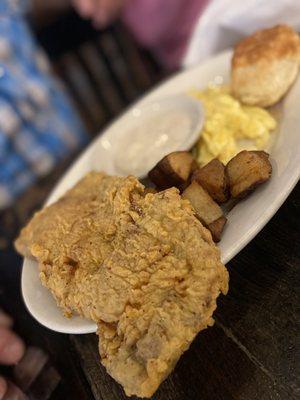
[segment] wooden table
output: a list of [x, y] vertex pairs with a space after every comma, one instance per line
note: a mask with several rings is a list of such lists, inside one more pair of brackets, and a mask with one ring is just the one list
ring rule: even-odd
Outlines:
[[[282, 399], [291, 400], [300, 398], [299, 372], [299, 303], [300, 292], [299, 281], [300, 252], [299, 239], [300, 217], [300, 187], [299, 183], [283, 206], [256, 238], [227, 265], [230, 275], [230, 290], [228, 295], [219, 298], [215, 325], [198, 335], [191, 347], [182, 357], [172, 375], [163, 383], [153, 399], [160, 400], [225, 400], [238, 399], [253, 400]], [[0, 277], [0, 305], [15, 317], [16, 329], [28, 345], [38, 346], [46, 351], [50, 358], [47, 368], [32, 385], [28, 392], [30, 399], [73, 400], [80, 399], [117, 400], [126, 398], [120, 386], [108, 376], [99, 361], [96, 335], [65, 335], [52, 332], [41, 326], [26, 311], [20, 292], [21, 259], [12, 248], [12, 240], [31, 212], [40, 205], [65, 167], [61, 167], [57, 172], [24, 195], [14, 207], [0, 216]], [[49, 389], [53, 368], [59, 373], [61, 381], [55, 388]]]

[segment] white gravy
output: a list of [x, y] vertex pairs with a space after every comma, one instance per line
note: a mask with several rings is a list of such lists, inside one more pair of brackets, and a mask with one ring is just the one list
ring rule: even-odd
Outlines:
[[170, 111], [141, 120], [141, 123], [131, 128], [121, 136], [116, 147], [115, 156], [115, 164], [119, 171], [125, 174], [131, 174], [140, 177], [146, 176], [149, 170], [163, 157], [169, 153], [178, 149], [189, 137], [192, 123], [189, 115], [183, 110], [179, 110], [175, 113]]

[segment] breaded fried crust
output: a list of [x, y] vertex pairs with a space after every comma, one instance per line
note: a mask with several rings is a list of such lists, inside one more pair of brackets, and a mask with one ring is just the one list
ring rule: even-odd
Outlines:
[[74, 312], [97, 321], [101, 361], [111, 376], [121, 383], [127, 395], [151, 396], [172, 370], [182, 353], [187, 350], [197, 333], [213, 323], [212, 315], [216, 307], [216, 300], [220, 292], [227, 293], [228, 275], [220, 260], [219, 251], [213, 242], [210, 233], [196, 218], [188, 201], [182, 200], [177, 189], [173, 188], [159, 193], [144, 193], [144, 187], [134, 177], [118, 178], [92, 172], [56, 203], [36, 214], [23, 231], [16, 243], [17, 249], [26, 256], [30, 254], [38, 260], [42, 283], [51, 290], [58, 303], [67, 314]]

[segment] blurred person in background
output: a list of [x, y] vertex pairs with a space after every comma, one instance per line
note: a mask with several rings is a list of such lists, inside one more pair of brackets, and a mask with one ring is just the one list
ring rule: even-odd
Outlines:
[[[242, 5], [238, 0], [51, 0], [1, 0], [0, 5], [0, 174], [0, 210], [6, 207], [38, 178], [47, 174], [60, 161], [86, 143], [87, 136], [60, 82], [52, 76], [48, 62], [44, 54], [38, 47], [25, 21], [24, 13], [31, 9], [41, 8], [45, 9], [64, 8], [73, 5], [83, 18], [91, 19], [95, 26], [101, 28], [105, 27], [118, 17], [122, 19], [139, 43], [152, 51], [160, 63], [170, 70], [183, 66], [192, 65], [214, 52], [228, 47], [244, 34], [247, 34], [258, 28], [282, 21], [290, 23], [297, 29], [299, 20], [291, 16], [300, 15], [296, 11], [300, 6], [294, 0], [274, 0], [272, 10], [267, 0], [245, 0]], [[261, 17], [257, 17], [256, 8], [259, 4]], [[249, 24], [242, 22], [246, 17]]]
[[[23, 342], [12, 330], [12, 319], [5, 314], [0, 310], [0, 364], [8, 366], [13, 365], [18, 363], [24, 354], [25, 347]], [[0, 376], [0, 399], [11, 400], [21, 400], [23, 396], [20, 390], [16, 386], [11, 383], [8, 383], [4, 377]]]
[[[19, 195], [33, 184], [38, 178], [46, 175], [62, 160], [67, 156], [83, 146], [87, 141], [88, 137], [82, 125], [73, 109], [69, 99], [62, 85], [52, 74], [46, 57], [31, 34], [25, 18], [25, 13], [29, 11], [30, 1], [0, 0], [0, 7], [0, 211], [10, 206]], [[0, 365], [14, 365], [22, 358], [25, 348], [23, 341], [12, 331], [12, 319], [0, 311]], [[26, 398], [19, 389], [0, 376], [0, 399], [9, 400]]]
[[51, 73], [47, 58], [37, 44], [30, 32], [25, 19], [25, 14], [28, 10], [29, 2], [20, 0], [1, 0], [0, 5], [0, 210], [7, 207], [26, 189], [40, 177], [46, 175], [55, 165], [84, 144], [87, 140], [87, 136], [83, 127], [72, 107], [62, 85]]
[[[0, 5], [0, 165], [0, 210], [7, 208], [24, 191], [40, 177], [46, 175], [65, 157], [83, 146], [87, 141], [87, 136], [83, 127], [72, 107], [61, 83], [52, 75], [48, 61], [42, 50], [38, 47], [35, 39], [31, 34], [24, 15], [37, 9], [45, 9], [62, 8], [72, 4], [83, 18], [91, 18], [96, 27], [104, 27], [120, 15], [141, 44], [151, 49], [163, 64], [169, 68], [176, 68], [184, 51], [187, 39], [190, 34], [193, 24], [207, 0], [56, 0], [52, 1], [36, 0], [1, 0]], [[176, 25], [176, 30], [172, 29]]]
[[188, 44], [196, 23], [210, 0], [72, 0], [74, 6], [82, 17], [91, 19], [96, 27], [101, 28], [109, 24], [116, 18], [121, 17], [124, 24], [126, 25], [140, 45], [150, 50], [159, 62], [166, 68], [170, 70], [175, 70], [180, 66]]
[[241, 39], [257, 30], [283, 23], [291, 25], [296, 31], [300, 32], [300, 2], [296, 0], [237, 0], [71, 0], [75, 7], [83, 18], [90, 18], [96, 27], [104, 27], [119, 15], [139, 43], [151, 51], [159, 62], [170, 70], [194, 65], [215, 54], [233, 46]]
[[[245, 33], [249, 33], [258, 28], [283, 21], [290, 23], [298, 30], [299, 19], [297, 11], [300, 3], [290, 0], [274, 0], [272, 10], [267, 0], [244, 1], [242, 5], [239, 0], [48, 0], [1, 0], [0, 5], [0, 171], [0, 210], [5, 208], [38, 178], [49, 173], [54, 166], [68, 155], [83, 146], [87, 141], [87, 136], [83, 127], [72, 107], [61, 83], [52, 76], [47, 59], [30, 33], [23, 14], [31, 8], [61, 8], [73, 5], [81, 16], [92, 20], [94, 25], [102, 29], [120, 16], [139, 43], [150, 50], [163, 65], [170, 70], [194, 64], [217, 50], [221, 50], [229, 46]], [[258, 18], [254, 6], [259, 4], [262, 17]], [[250, 11], [245, 16], [245, 8]], [[242, 23], [247, 18], [248, 24]]]

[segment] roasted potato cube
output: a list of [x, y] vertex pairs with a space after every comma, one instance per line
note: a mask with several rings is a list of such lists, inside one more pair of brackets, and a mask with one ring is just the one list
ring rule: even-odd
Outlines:
[[193, 172], [197, 166], [196, 162], [192, 155], [188, 152], [184, 151], [178, 151], [169, 154], [156, 164], [156, 165], [148, 174], [149, 179], [160, 189], [166, 189], [174, 186], [180, 189], [182, 189], [189, 179], [191, 172]]
[[221, 217], [215, 221], [209, 224], [207, 227], [210, 231], [212, 235], [212, 237], [215, 242], [219, 242], [221, 239], [222, 232], [227, 221], [226, 217], [224, 216]]
[[183, 191], [182, 196], [184, 199], [188, 199], [192, 205], [195, 210], [197, 217], [208, 227], [212, 223], [219, 219], [219, 218], [223, 217], [223, 212], [219, 206], [202, 187], [196, 181], [192, 181], [192, 183]]
[[272, 167], [267, 153], [263, 151], [248, 151], [244, 150], [239, 153], [229, 161], [226, 167], [226, 173], [229, 180], [230, 191], [232, 198], [243, 198], [258, 186], [266, 181], [270, 178], [272, 171]]
[[208, 193], [217, 203], [223, 203], [227, 201], [229, 197], [229, 188], [228, 181], [227, 177], [225, 173], [225, 167], [222, 162], [217, 159], [212, 159], [208, 164], [201, 168], [196, 169], [193, 173], [192, 179], [198, 182]]

